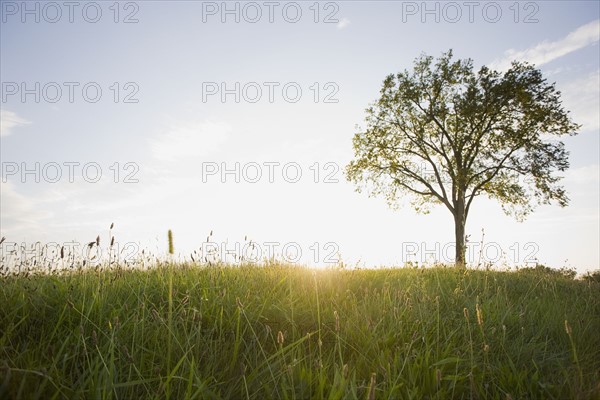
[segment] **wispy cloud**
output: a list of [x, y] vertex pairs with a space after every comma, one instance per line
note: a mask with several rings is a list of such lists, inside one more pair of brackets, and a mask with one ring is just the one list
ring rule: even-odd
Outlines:
[[23, 237], [28, 234], [33, 235], [40, 233], [43, 229], [42, 225], [46, 220], [52, 216], [52, 213], [39, 206], [40, 201], [33, 196], [28, 196], [18, 193], [14, 185], [10, 181], [2, 182], [2, 190], [0, 190], [0, 197], [2, 205], [2, 212], [0, 216], [2, 229], [2, 233], [7, 235], [11, 234], [12, 238], [19, 237]]
[[600, 127], [600, 115], [598, 111], [600, 108], [600, 70], [596, 70], [582, 77], [576, 79], [562, 86], [561, 90], [563, 94], [565, 106], [572, 111], [575, 122], [582, 124], [582, 131], [597, 131]]
[[342, 18], [336, 25], [339, 30], [343, 29], [350, 25], [351, 21], [350, 20], [346, 18]]
[[506, 51], [503, 57], [492, 62], [490, 66], [495, 69], [500, 70], [505, 70], [509, 68], [512, 61], [526, 61], [536, 65], [538, 67], [549, 62], [585, 47], [598, 42], [600, 38], [600, 20], [596, 20], [576, 29], [563, 38], [554, 42], [544, 41], [528, 49], [520, 50], [510, 49]]
[[151, 140], [151, 147], [154, 157], [163, 161], [173, 161], [195, 157], [200, 157], [218, 151], [228, 138], [232, 129], [228, 124], [203, 121], [181, 124], [172, 127], [163, 134]]
[[0, 110], [0, 137], [4, 137], [12, 134], [12, 130], [17, 127], [24, 125], [31, 123], [25, 119], [20, 117], [15, 113], [11, 111], [5, 110]]

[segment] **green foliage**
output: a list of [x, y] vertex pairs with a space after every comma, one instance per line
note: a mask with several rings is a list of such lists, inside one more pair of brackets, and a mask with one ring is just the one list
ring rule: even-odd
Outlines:
[[600, 372], [600, 286], [551, 274], [461, 270], [439, 267], [430, 269], [316, 270], [278, 265], [205, 268], [170, 263], [148, 270], [93, 270], [61, 275], [8, 276], [0, 280], [0, 398], [15, 399], [77, 398], [217, 399], [221, 398], [284, 399], [447, 398], [598, 399]]

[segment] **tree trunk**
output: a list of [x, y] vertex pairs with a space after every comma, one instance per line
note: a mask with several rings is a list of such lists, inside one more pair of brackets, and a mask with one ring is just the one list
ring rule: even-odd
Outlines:
[[459, 268], [466, 268], [466, 260], [465, 256], [466, 250], [465, 232], [466, 218], [465, 201], [464, 196], [459, 196], [455, 205], [454, 221], [455, 223], [455, 243], [456, 247], [455, 251], [455, 266]]

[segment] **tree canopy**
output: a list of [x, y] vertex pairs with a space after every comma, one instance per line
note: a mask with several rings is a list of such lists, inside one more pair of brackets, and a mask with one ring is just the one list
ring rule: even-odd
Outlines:
[[569, 200], [556, 172], [564, 172], [569, 166], [568, 153], [559, 138], [564, 135], [575, 135], [578, 128], [562, 105], [560, 92], [544, 79], [540, 71], [528, 63], [514, 62], [506, 72], [499, 72], [484, 66], [475, 71], [472, 59], [454, 60], [451, 50], [436, 59], [425, 54], [415, 60], [413, 70], [390, 75], [384, 80], [379, 99], [366, 110], [366, 129], [357, 132], [353, 139], [355, 158], [346, 168], [347, 178], [356, 184], [358, 190], [365, 189], [373, 195], [384, 195], [390, 205], [397, 205], [399, 200], [408, 195], [417, 211], [427, 212], [432, 204], [443, 204], [454, 216], [456, 243], [456, 264], [465, 265], [465, 223], [475, 197], [482, 195], [498, 200], [506, 213], [522, 221], [537, 205], [555, 202], [565, 207]]

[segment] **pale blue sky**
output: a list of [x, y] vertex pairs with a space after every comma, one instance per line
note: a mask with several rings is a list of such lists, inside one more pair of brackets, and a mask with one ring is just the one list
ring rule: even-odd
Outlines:
[[[464, 2], [456, 2], [463, 15], [455, 24], [444, 20], [444, 3], [439, 3], [439, 24], [434, 15], [406, 14], [413, 6], [421, 8], [421, 2], [374, 2], [348, 1], [319, 3], [320, 19], [333, 10], [339, 23], [313, 23], [313, 2], [298, 2], [303, 13], [298, 23], [285, 22], [280, 9], [292, 2], [280, 2], [269, 24], [265, 2], [257, 2], [264, 16], [256, 23], [219, 20], [221, 15], [203, 15], [203, 11], [222, 2], [121, 1], [119, 19], [134, 10], [138, 23], [114, 23], [113, 2], [96, 2], [103, 12], [97, 24], [84, 21], [79, 5], [70, 24], [66, 7], [58, 23], [35, 22], [30, 14], [21, 22], [21, 2], [1, 2], [0, 74], [4, 97], [7, 83], [80, 82], [97, 82], [104, 94], [98, 103], [87, 103], [76, 88], [74, 103], [69, 103], [65, 86], [62, 100], [53, 103], [10, 95], [2, 99], [1, 160], [6, 169], [7, 163], [32, 163], [96, 162], [102, 166], [103, 180], [90, 184], [79, 177], [71, 184], [65, 176], [59, 183], [22, 183], [19, 173], [1, 181], [1, 235], [13, 242], [91, 240], [114, 222], [119, 242], [136, 241], [163, 251], [167, 228], [174, 229], [177, 249], [186, 254], [200, 244], [213, 229], [216, 241], [241, 242], [246, 234], [257, 242], [301, 242], [306, 257], [313, 242], [335, 242], [345, 261], [370, 266], [400, 264], [406, 258], [402, 243], [425, 243], [429, 250], [453, 241], [452, 216], [442, 207], [423, 217], [406, 207], [394, 212], [383, 201], [354, 192], [353, 186], [345, 181], [342, 169], [333, 175], [339, 183], [313, 183], [311, 164], [333, 162], [343, 168], [352, 157], [351, 139], [364, 117], [364, 109], [376, 98], [385, 75], [408, 68], [422, 52], [436, 56], [452, 47], [456, 56], [502, 69], [513, 58], [534, 62], [563, 93], [565, 105], [584, 126], [579, 136], [565, 140], [571, 153], [571, 167], [564, 181], [572, 200], [570, 208], [542, 207], [523, 224], [504, 215], [496, 203], [479, 199], [466, 226], [473, 240], [481, 240], [481, 228], [485, 229], [485, 242], [496, 243], [509, 255], [519, 248], [519, 263], [529, 243], [535, 243], [537, 259], [552, 266], [572, 266], [582, 271], [599, 268], [599, 33], [600, 8], [597, 2], [478, 2], [471, 23]], [[202, 163], [269, 162], [299, 162], [304, 175], [300, 183], [290, 184], [279, 176], [274, 182], [245, 183], [202, 181]], [[277, 88], [273, 103], [269, 103], [265, 86], [261, 101], [235, 103], [230, 95], [223, 104], [216, 95], [203, 102], [202, 90], [204, 82], [233, 83], [296, 82], [304, 91], [298, 103], [287, 103]], [[114, 183], [111, 164], [137, 163], [139, 183]], [[119, 81], [121, 96], [131, 91], [122, 86], [129, 81], [139, 88], [136, 104], [113, 103], [110, 85]], [[329, 81], [338, 88], [337, 103], [313, 102], [312, 83], [319, 82], [321, 97], [330, 92], [323, 87]], [[496, 4], [503, 12], [497, 23], [487, 22]], [[536, 23], [523, 23], [525, 16], [533, 11]]]

